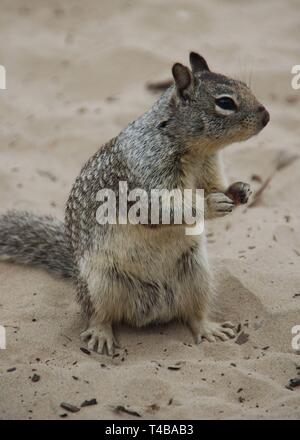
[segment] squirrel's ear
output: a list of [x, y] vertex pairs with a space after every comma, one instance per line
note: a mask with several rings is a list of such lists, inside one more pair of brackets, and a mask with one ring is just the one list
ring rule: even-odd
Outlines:
[[210, 70], [206, 61], [202, 56], [197, 53], [193, 52], [191, 52], [190, 55], [190, 62], [192, 69], [193, 73], [195, 73], [203, 71], [210, 71]]
[[193, 81], [193, 77], [192, 73], [189, 68], [179, 63], [175, 63], [172, 68], [172, 72], [179, 95], [185, 99], [187, 98], [188, 92], [188, 91], [192, 85]]

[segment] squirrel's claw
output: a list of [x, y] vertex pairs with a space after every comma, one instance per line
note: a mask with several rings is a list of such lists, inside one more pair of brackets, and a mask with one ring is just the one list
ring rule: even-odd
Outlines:
[[119, 345], [116, 340], [113, 334], [112, 327], [108, 325], [96, 327], [89, 327], [86, 331], [82, 332], [80, 336], [83, 341], [88, 341], [88, 348], [93, 351], [95, 351], [100, 354], [105, 354], [106, 351], [111, 357], [115, 352], [115, 348], [119, 348]]
[[206, 208], [208, 212], [208, 217], [222, 217], [232, 212], [235, 206], [233, 200], [223, 193], [215, 192], [217, 193], [212, 193], [207, 196], [206, 201]]
[[222, 323], [218, 323], [206, 320], [202, 321], [195, 323], [195, 322], [191, 324], [191, 328], [196, 338], [196, 342], [197, 344], [201, 343], [203, 339], [205, 339], [210, 342], [216, 342], [217, 338], [223, 341], [234, 338], [236, 333], [233, 331], [234, 325], [229, 322]]

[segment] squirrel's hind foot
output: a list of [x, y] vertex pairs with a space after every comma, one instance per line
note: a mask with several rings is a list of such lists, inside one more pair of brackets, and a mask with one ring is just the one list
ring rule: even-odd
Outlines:
[[108, 324], [101, 324], [103, 325], [93, 326], [89, 327], [86, 331], [82, 332], [80, 336], [82, 341], [88, 341], [88, 348], [93, 351], [95, 351], [100, 354], [105, 354], [106, 351], [109, 356], [114, 354], [116, 348], [119, 348], [119, 345], [116, 340], [113, 333], [112, 326]]
[[197, 344], [201, 343], [202, 340], [205, 339], [210, 342], [215, 342], [217, 341], [216, 337], [222, 341], [226, 341], [235, 337], [235, 333], [233, 330], [236, 326], [230, 322], [218, 323], [207, 320], [201, 320], [200, 322], [198, 321], [192, 322], [190, 325], [192, 331], [195, 337]]

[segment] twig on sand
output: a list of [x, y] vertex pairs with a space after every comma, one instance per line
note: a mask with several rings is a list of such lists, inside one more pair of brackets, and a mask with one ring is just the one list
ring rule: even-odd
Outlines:
[[123, 413], [137, 417], [142, 417], [140, 416], [142, 415], [137, 412], [126, 408], [122, 405], [119, 405], [115, 407], [114, 410], [116, 413]]
[[300, 157], [299, 156], [295, 154], [296, 155], [292, 155], [285, 153], [287, 152], [280, 152], [275, 161], [275, 165], [274, 169], [264, 182], [263, 182], [261, 186], [255, 194], [254, 194], [252, 202], [247, 206], [250, 207], [255, 207], [260, 201], [262, 195], [265, 190], [268, 186], [270, 182], [277, 172], [285, 168], [290, 165], [296, 160]]
[[292, 380], [291, 378], [289, 382], [287, 386], [286, 384], [286, 388], [292, 391], [297, 387], [300, 386], [300, 378], [293, 378]]
[[149, 82], [146, 84], [146, 88], [151, 91], [154, 92], [159, 92], [164, 91], [168, 88], [173, 84], [173, 80], [172, 79], [169, 79], [160, 81], [153, 82]]
[[72, 413], [75, 413], [80, 411], [80, 408], [76, 407], [76, 406], [66, 402], [63, 402], [60, 404], [61, 408], [62, 408]]

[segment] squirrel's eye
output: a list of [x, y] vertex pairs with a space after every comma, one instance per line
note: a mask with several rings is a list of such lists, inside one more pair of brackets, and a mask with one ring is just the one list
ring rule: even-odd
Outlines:
[[216, 105], [222, 109], [225, 110], [233, 111], [237, 110], [237, 106], [235, 102], [232, 98], [228, 97], [220, 97], [215, 100]]

